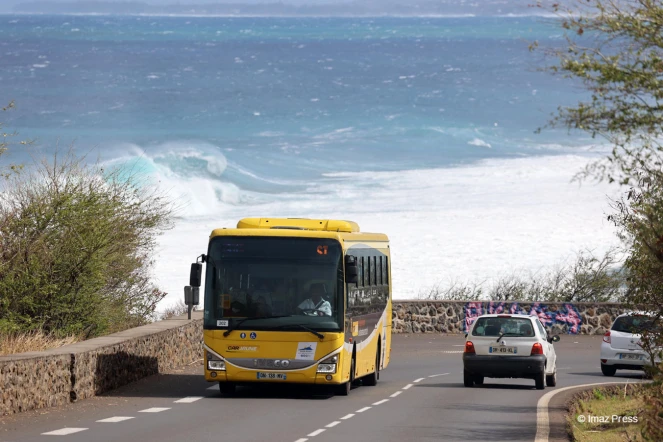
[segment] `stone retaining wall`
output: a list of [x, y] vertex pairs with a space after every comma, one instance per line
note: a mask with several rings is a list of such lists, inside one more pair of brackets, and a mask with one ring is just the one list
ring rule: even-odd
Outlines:
[[550, 334], [604, 334], [610, 327], [616, 316], [626, 311], [619, 303], [560, 303], [479, 301], [475, 302], [457, 301], [394, 301], [393, 303], [393, 325], [392, 329], [394, 333], [446, 333], [457, 334], [464, 333], [478, 316], [489, 313], [536, 314]]
[[145, 377], [188, 364], [202, 358], [202, 312], [194, 312], [191, 319], [175, 318], [43, 352], [34, 352], [0, 357], [0, 415], [8, 415], [25, 411], [60, 405], [100, 394]]

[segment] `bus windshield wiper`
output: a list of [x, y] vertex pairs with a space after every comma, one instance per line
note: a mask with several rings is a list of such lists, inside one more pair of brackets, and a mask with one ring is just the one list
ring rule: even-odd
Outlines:
[[234, 326], [230, 326], [223, 334], [224, 337], [227, 337], [232, 331], [237, 329], [240, 325], [246, 321], [251, 320], [268, 319], [275, 318], [279, 318], [293, 316], [291, 315], [277, 315], [275, 316], [265, 316], [247, 317], [242, 319], [236, 323], [235, 322]]
[[282, 329], [290, 327], [298, 327], [307, 331], [313, 334], [317, 337], [322, 340], [325, 336], [322, 334], [302, 324], [285, 324], [277, 327], [275, 328]]

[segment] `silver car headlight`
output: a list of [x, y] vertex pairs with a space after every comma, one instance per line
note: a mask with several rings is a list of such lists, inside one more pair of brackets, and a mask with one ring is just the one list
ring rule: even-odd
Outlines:
[[207, 366], [208, 370], [219, 371], [225, 371], [226, 369], [225, 360], [222, 358], [208, 351], [207, 354]]
[[336, 373], [337, 366], [338, 360], [338, 353], [325, 359], [318, 364], [317, 373], [333, 374]]

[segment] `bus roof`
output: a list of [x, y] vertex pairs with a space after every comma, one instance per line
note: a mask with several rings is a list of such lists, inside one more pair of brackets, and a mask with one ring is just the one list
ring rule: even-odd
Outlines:
[[296, 218], [243, 218], [237, 224], [237, 228], [219, 228], [212, 231], [210, 237], [235, 235], [242, 236], [291, 236], [336, 238], [346, 240], [359, 240], [388, 241], [387, 235], [381, 234], [360, 232], [359, 226], [356, 222], [344, 220]]

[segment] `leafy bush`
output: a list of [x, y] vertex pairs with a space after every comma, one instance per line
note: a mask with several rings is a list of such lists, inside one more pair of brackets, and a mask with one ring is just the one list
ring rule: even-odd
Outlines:
[[0, 333], [37, 330], [64, 335], [96, 336], [143, 324], [154, 318], [156, 305], [166, 295], [150, 282], [149, 268], [153, 263], [156, 236], [169, 227], [173, 209], [166, 198], [128, 169], [105, 170], [97, 165], [86, 165], [84, 157], [78, 157], [70, 150], [62, 159], [56, 154], [52, 161], [37, 162], [34, 168], [10, 175], [2, 184], [0, 196]]

